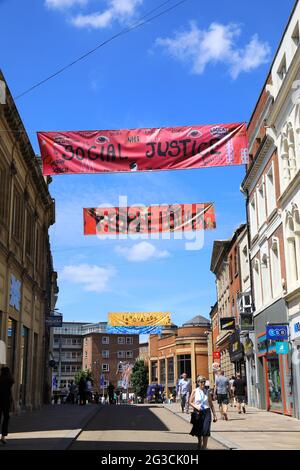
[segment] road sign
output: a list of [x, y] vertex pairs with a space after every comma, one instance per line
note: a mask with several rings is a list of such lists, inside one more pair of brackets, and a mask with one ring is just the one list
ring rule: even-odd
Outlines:
[[276, 342], [276, 353], [279, 354], [288, 354], [289, 349], [288, 344], [288, 342]]
[[277, 325], [272, 324], [266, 326], [266, 338], [270, 340], [275, 340], [279, 341], [288, 339], [288, 333], [289, 335], [288, 326], [286, 325], [279, 324]]
[[215, 360], [216, 359], [220, 359], [220, 352], [219, 351], [215, 351], [214, 353], [213, 351], [213, 359]]

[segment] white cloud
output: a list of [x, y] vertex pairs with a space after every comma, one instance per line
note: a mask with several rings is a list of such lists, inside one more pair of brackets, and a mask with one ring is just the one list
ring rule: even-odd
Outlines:
[[208, 64], [224, 63], [229, 68], [229, 72], [233, 79], [237, 78], [241, 72], [248, 72], [257, 68], [262, 64], [267, 62], [269, 58], [270, 50], [268, 43], [260, 41], [257, 35], [253, 36], [248, 44], [243, 48], [239, 48], [236, 42], [241, 34], [241, 30], [239, 26], [232, 23], [225, 25], [218, 23], [212, 23], [207, 30], [202, 30], [198, 28], [195, 22], [191, 22], [189, 30], [175, 34], [174, 38], [157, 38], [156, 45], [161, 46], [173, 57], [185, 63], [190, 63], [192, 68], [192, 72], [196, 74], [202, 74]]
[[59, 274], [59, 280], [63, 280], [68, 281], [75, 284], [81, 284], [85, 291], [94, 292], [100, 293], [108, 290], [108, 284], [111, 279], [116, 273], [115, 269], [112, 267], [101, 267], [96, 265], [82, 264], [77, 265], [71, 265], [65, 266]]
[[130, 248], [128, 248], [117, 246], [115, 251], [125, 257], [128, 261], [135, 262], [140, 262], [147, 261], [152, 258], [164, 258], [170, 256], [169, 252], [165, 250], [158, 250], [155, 246], [148, 242], [141, 242], [134, 245]]
[[55, 9], [63, 9], [72, 7], [75, 5], [83, 5], [87, 4], [88, 0], [45, 0], [45, 3], [47, 7]]
[[128, 20], [135, 16], [136, 12], [138, 6], [143, 3], [143, 0], [107, 0], [107, 7], [105, 11], [88, 14], [80, 14], [72, 18], [71, 21], [74, 26], [82, 28], [87, 27], [98, 29], [107, 27], [114, 21], [123, 22]]

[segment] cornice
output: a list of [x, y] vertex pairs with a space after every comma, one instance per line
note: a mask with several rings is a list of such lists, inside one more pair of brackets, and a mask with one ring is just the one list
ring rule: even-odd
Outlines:
[[247, 173], [241, 185], [242, 191], [249, 190], [251, 184], [259, 172], [262, 163], [265, 157], [271, 148], [274, 144], [274, 140], [268, 132], [262, 141], [260, 146], [254, 159], [252, 164]]

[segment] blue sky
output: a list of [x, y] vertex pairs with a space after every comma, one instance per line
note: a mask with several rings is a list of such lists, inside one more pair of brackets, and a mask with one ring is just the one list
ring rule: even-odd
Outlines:
[[[198, 314], [207, 316], [216, 299], [214, 276], [209, 271], [213, 240], [229, 238], [236, 227], [245, 220], [245, 204], [239, 189], [244, 173], [244, 167], [233, 167], [180, 171], [101, 175], [68, 175], [55, 177], [50, 187], [51, 193], [56, 200], [57, 222], [50, 232], [55, 268], [58, 272], [60, 292], [57, 306], [67, 321], [106, 321], [107, 311], [171, 311], [174, 323], [181, 324]], [[84, 130], [207, 124], [248, 121], [264, 82], [294, 1], [275, 2], [271, 0], [246, 2], [234, 0], [207, 2], [187, 0], [184, 4], [141, 28], [117, 39], [57, 77], [16, 101], [20, 113], [35, 151], [39, 153], [36, 130]], [[158, 0], [0, 0], [0, 31], [1, 47], [0, 64], [14, 97], [130, 24], [164, 1]], [[118, 204], [119, 195], [127, 196], [129, 205], [137, 204], [184, 203], [214, 201], [218, 228], [205, 234], [203, 249], [196, 251], [187, 251], [184, 240], [107, 240], [83, 236], [82, 208], [105, 203]], [[172, 0], [166, 7], [177, 2]]]

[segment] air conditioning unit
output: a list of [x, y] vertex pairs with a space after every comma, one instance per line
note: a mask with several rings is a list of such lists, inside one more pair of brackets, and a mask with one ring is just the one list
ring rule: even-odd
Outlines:
[[240, 314], [246, 313], [250, 314], [254, 312], [253, 311], [252, 297], [250, 293], [241, 293], [238, 299], [239, 311]]

